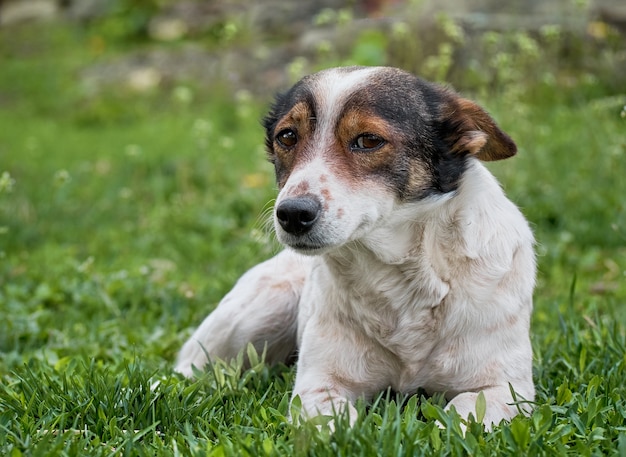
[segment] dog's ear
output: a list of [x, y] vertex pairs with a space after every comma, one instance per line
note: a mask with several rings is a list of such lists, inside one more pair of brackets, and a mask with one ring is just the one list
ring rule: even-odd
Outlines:
[[447, 92], [447, 99], [441, 114], [441, 119], [444, 130], [445, 139], [453, 152], [462, 153], [468, 153], [483, 161], [492, 161], [505, 159], [516, 154], [517, 150], [516, 145], [510, 137], [502, 131], [488, 113], [474, 102], [463, 98], [451, 92]]

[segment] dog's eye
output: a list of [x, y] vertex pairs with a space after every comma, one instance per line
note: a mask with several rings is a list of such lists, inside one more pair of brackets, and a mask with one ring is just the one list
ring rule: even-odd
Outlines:
[[373, 134], [362, 134], [353, 140], [350, 148], [354, 151], [370, 151], [375, 150], [381, 147], [385, 144], [385, 140], [378, 136]]
[[281, 131], [277, 134], [275, 138], [278, 143], [285, 148], [290, 148], [296, 145], [298, 139], [296, 133], [290, 129], [286, 129]]

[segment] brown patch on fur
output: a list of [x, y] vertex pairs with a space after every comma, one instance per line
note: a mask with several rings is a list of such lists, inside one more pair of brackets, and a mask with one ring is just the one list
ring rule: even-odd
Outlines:
[[300, 196], [305, 194], [309, 191], [310, 187], [309, 182], [305, 180], [299, 183], [291, 190], [290, 194], [294, 196]]
[[335, 389], [332, 388], [327, 386], [322, 386], [324, 387], [319, 387], [311, 389], [303, 390], [303, 392], [314, 394], [327, 394], [331, 391]]
[[406, 185], [408, 192], [412, 192], [417, 193], [421, 189], [425, 188], [432, 180], [432, 175], [430, 171], [426, 168], [424, 162], [419, 160], [413, 160], [407, 165], [409, 166], [408, 181]]
[[288, 292], [292, 290], [292, 287], [290, 283], [286, 282], [278, 282], [270, 285], [271, 290], [272, 289], [277, 290], [284, 292]]
[[371, 169], [381, 165], [389, 161], [389, 155], [393, 152], [392, 144], [396, 136], [395, 129], [387, 122], [383, 119], [363, 110], [357, 109], [353, 109], [346, 113], [340, 120], [337, 127], [336, 135], [339, 141], [345, 148], [349, 149], [351, 143], [359, 136], [363, 134], [369, 134], [377, 136], [385, 140], [386, 144], [374, 151], [349, 151], [357, 164]]
[[453, 152], [461, 153], [466, 152], [484, 161], [494, 161], [508, 158], [516, 154], [517, 148], [512, 139], [498, 127], [494, 120], [480, 107], [472, 101], [462, 98], [450, 92], [448, 102], [442, 111], [442, 122], [449, 124], [447, 140], [451, 146]]
[[299, 102], [293, 106], [293, 107], [283, 118], [279, 120], [274, 130], [276, 133], [287, 128], [297, 129], [301, 133], [305, 133], [305, 131], [309, 129], [311, 125], [312, 113], [308, 104], [303, 102]]
[[517, 324], [520, 318], [519, 314], [511, 314], [504, 319], [497, 322], [487, 328], [486, 331], [488, 333], [492, 333], [500, 331], [509, 329]]
[[358, 391], [362, 389], [362, 386], [357, 382], [351, 378], [349, 378], [338, 372], [338, 370], [334, 370], [331, 375], [332, 381], [333, 379], [334, 384], [342, 387], [350, 391]]
[[[338, 179], [350, 183], [351, 187], [357, 182], [373, 172], [391, 162], [395, 155], [394, 142], [397, 136], [393, 127], [383, 119], [372, 114], [362, 109], [352, 109], [344, 114], [339, 120], [336, 129], [333, 143], [323, 154], [334, 174]], [[368, 134], [377, 136], [386, 141], [380, 148], [368, 151], [351, 150], [351, 144], [362, 134]]]
[[279, 277], [275, 277], [268, 275], [264, 275], [258, 279], [259, 283], [262, 288], [267, 288], [284, 292], [292, 292], [303, 286], [305, 280], [304, 277], [299, 277], [289, 278], [289, 280], [282, 279]]
[[488, 384], [495, 384], [499, 381], [502, 376], [502, 366], [499, 362], [495, 361], [491, 361], [481, 370], [480, 379], [484, 382]]
[[280, 176], [277, 176], [279, 187], [283, 187], [289, 175], [299, 162], [307, 161], [307, 149], [306, 144], [307, 140], [311, 138], [315, 127], [315, 119], [309, 105], [304, 102], [299, 102], [284, 116], [278, 121], [274, 130], [275, 135], [286, 129], [291, 129], [296, 133], [298, 141], [292, 148], [286, 149], [277, 141], [273, 141], [273, 149], [282, 166]]

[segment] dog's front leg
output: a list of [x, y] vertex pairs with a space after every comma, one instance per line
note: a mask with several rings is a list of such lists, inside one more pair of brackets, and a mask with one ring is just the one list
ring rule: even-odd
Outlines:
[[359, 398], [368, 399], [386, 386], [385, 363], [374, 347], [368, 343], [367, 338], [361, 338], [351, 329], [332, 325], [332, 321], [325, 320], [322, 324], [313, 317], [306, 325], [302, 337], [295, 384], [292, 398], [300, 397], [303, 417], [309, 418], [321, 415], [328, 416], [348, 412], [350, 424], [354, 424], [358, 414], [353, 404]]
[[193, 366], [200, 370], [211, 360], [222, 359], [228, 361], [237, 357], [251, 342], [259, 354], [266, 350], [266, 362], [270, 364], [287, 361], [296, 348], [298, 302], [312, 263], [310, 258], [300, 256], [292, 251], [285, 250], [268, 260], [256, 266], [244, 274], [215, 310], [207, 317], [183, 346], [178, 356], [175, 370], [189, 377], [193, 376]]
[[357, 412], [353, 404], [355, 400], [358, 396], [351, 392], [344, 386], [338, 384], [336, 380], [329, 376], [314, 375], [310, 373], [301, 374], [298, 372], [292, 398], [300, 397], [301, 407], [300, 414], [306, 419], [318, 416], [331, 416], [347, 412], [350, 424], [354, 424], [357, 416]]

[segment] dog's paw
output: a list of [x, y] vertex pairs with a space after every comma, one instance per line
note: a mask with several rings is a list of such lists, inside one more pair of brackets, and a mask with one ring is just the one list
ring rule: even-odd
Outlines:
[[494, 425], [498, 425], [503, 420], [509, 420], [516, 416], [520, 411], [513, 403], [510, 392], [504, 389], [487, 389], [480, 392], [465, 392], [458, 395], [451, 400], [444, 410], [449, 411], [453, 408], [463, 419], [468, 420], [470, 415], [478, 422], [482, 422], [487, 430], [491, 430]]
[[190, 339], [185, 344], [178, 355], [174, 369], [175, 372], [179, 373], [188, 378], [193, 378], [195, 374], [194, 371], [201, 370], [210, 362], [207, 354], [200, 343], [200, 342]]
[[[296, 415], [306, 420], [315, 420], [320, 417], [335, 417], [341, 415], [347, 414], [349, 425], [352, 426], [356, 421], [358, 414], [356, 408], [347, 398], [334, 394], [331, 390], [322, 388], [305, 391], [295, 395], [292, 399], [292, 409], [291, 413], [292, 417]], [[334, 430], [334, 419], [330, 419], [327, 423], [331, 430]]]

